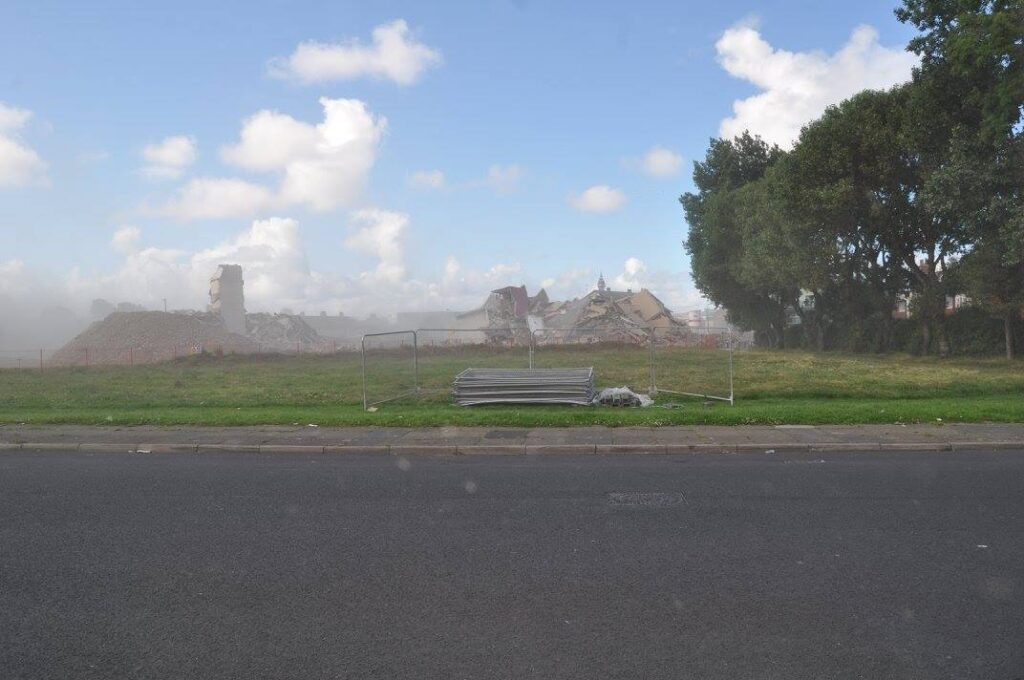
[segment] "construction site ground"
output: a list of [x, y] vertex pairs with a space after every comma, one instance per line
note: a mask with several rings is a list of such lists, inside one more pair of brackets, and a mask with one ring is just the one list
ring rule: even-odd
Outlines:
[[[381, 404], [375, 412], [364, 411], [360, 355], [356, 353], [321, 356], [200, 356], [149, 365], [0, 370], [0, 423], [111, 425], [251, 425], [532, 427], [602, 426], [897, 424], [969, 422], [1024, 422], [1024, 362], [998, 359], [960, 359], [747, 350], [735, 353], [735, 405], [662, 393], [651, 408], [543, 406], [455, 407], [451, 402], [451, 380], [467, 366], [526, 366], [527, 352], [520, 347], [504, 353], [469, 350], [422, 350], [419, 368], [420, 394]], [[538, 366], [593, 366], [599, 387], [627, 385], [644, 392], [649, 376], [648, 354], [644, 348], [606, 347], [576, 348], [539, 347], [535, 357]], [[658, 383], [728, 392], [727, 374], [722, 371], [721, 354], [699, 350], [673, 350], [657, 355]], [[368, 356], [366, 385], [369, 402], [401, 394], [414, 386], [409, 358], [387, 358]]]

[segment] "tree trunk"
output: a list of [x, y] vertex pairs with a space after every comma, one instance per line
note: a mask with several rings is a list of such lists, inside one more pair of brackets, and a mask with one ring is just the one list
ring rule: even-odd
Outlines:
[[1009, 360], [1014, 359], [1013, 326], [1013, 314], [1006, 314], [1003, 319], [1004, 323], [1004, 333], [1006, 357]]
[[950, 344], [943, 310], [943, 315], [937, 319], [938, 343], [938, 353], [940, 358], [947, 358], [950, 354]]
[[824, 325], [819, 321], [815, 324], [816, 330], [816, 343], [818, 352], [823, 352], [825, 348], [825, 342]]
[[931, 328], [930, 323], [927, 319], [922, 322], [922, 355], [930, 355], [931, 337]]

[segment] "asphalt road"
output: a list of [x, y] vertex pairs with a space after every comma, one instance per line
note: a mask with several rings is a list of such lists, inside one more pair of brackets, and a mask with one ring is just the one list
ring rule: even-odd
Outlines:
[[939, 678], [1009, 680], [1024, 677], [1024, 452], [956, 453], [425, 458], [334, 456], [60, 454], [0, 453], [0, 678], [758, 678]]

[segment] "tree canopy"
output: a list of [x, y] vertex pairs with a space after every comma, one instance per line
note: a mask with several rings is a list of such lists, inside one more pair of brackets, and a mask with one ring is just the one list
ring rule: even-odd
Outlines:
[[733, 139], [712, 139], [705, 158], [693, 164], [695, 190], [680, 197], [689, 228], [686, 245], [696, 286], [710, 301], [726, 309], [732, 322], [756, 333], [760, 342], [775, 347], [797, 342], [811, 347], [883, 351], [900, 346], [900, 328], [893, 312], [899, 300], [908, 301], [918, 350], [948, 353], [949, 300], [960, 299], [1004, 324], [1006, 353], [1012, 356], [1014, 328], [1020, 326], [1024, 300], [1024, 0], [905, 0], [895, 15], [919, 31], [907, 47], [922, 57], [911, 82], [886, 91], [864, 91], [830, 108], [804, 128], [791, 150], [785, 152], [747, 133]]

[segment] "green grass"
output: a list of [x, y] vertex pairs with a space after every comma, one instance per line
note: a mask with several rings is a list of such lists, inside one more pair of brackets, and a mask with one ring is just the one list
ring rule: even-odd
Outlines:
[[[327, 356], [193, 357], [157, 365], [0, 371], [0, 423], [163, 424], [246, 425], [252, 424], [387, 425], [546, 426], [712, 424], [792, 424], [928, 422], [1024, 422], [1024, 362], [995, 359], [934, 359], [898, 355], [876, 356], [757, 351], [738, 351], [734, 357], [736, 406], [660, 393], [655, 409], [629, 409], [570, 407], [509, 407], [459, 408], [451, 405], [448, 390], [454, 376], [467, 366], [527, 366], [527, 350], [423, 350], [418, 363], [422, 396], [383, 403], [376, 412], [363, 412], [361, 364], [358, 354]], [[594, 366], [600, 386], [627, 385], [646, 391], [651, 378], [646, 348], [603, 346], [537, 349], [536, 366]], [[655, 361], [658, 388], [721, 395], [728, 395], [728, 357], [723, 351], [658, 348]], [[368, 391], [371, 401], [386, 399], [413, 387], [412, 352], [398, 348], [375, 351], [368, 360]]]

